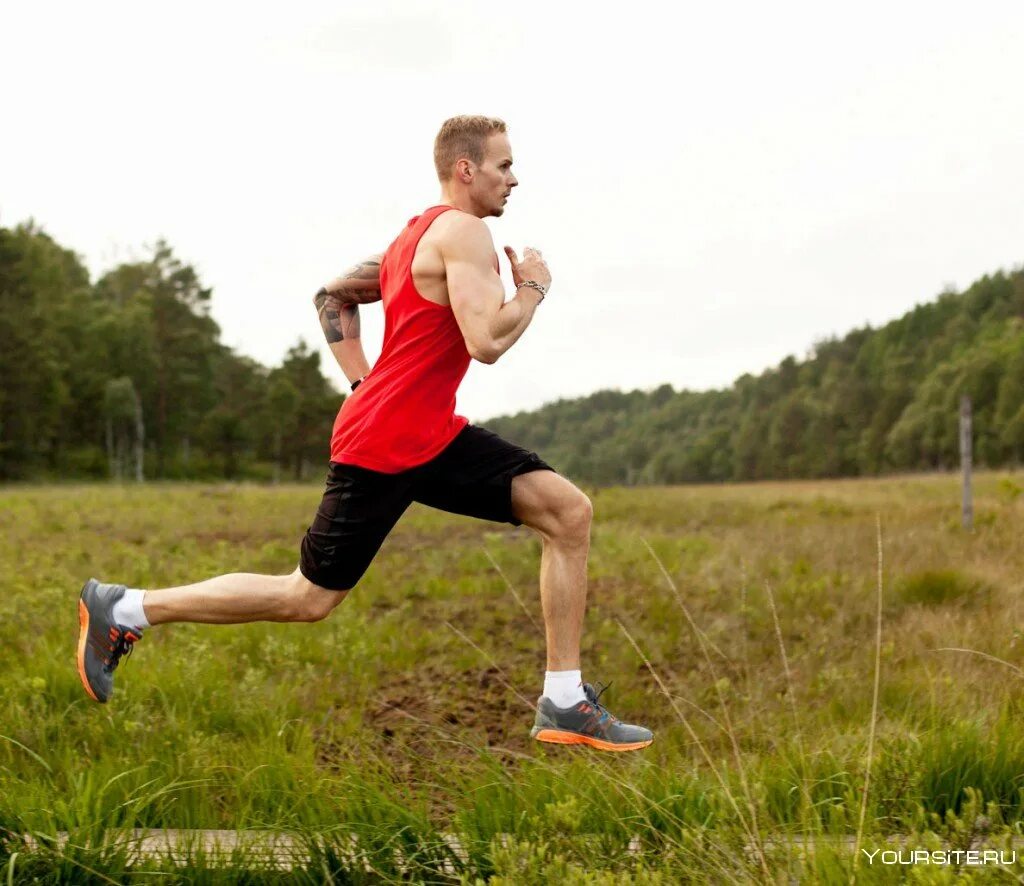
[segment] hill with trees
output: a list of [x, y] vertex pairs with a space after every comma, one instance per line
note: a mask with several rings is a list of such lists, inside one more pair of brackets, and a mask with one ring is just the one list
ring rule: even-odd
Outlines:
[[539, 452], [563, 473], [600, 485], [859, 476], [885, 472], [945, 469], [958, 463], [958, 410], [961, 393], [970, 395], [973, 401], [976, 463], [990, 467], [1020, 464], [1024, 458], [1024, 270], [985, 276], [962, 293], [948, 292], [879, 328], [866, 327], [818, 343], [804, 361], [791, 357], [759, 375], [742, 375], [729, 389], [695, 392], [663, 386], [651, 391], [600, 391], [583, 398], [554, 402], [537, 410], [490, 420], [486, 424], [496, 432]]

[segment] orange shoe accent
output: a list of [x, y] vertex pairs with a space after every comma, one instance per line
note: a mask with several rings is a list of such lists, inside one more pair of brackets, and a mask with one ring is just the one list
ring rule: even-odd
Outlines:
[[653, 739], [645, 741], [626, 743], [614, 743], [572, 732], [549, 729], [543, 729], [536, 734], [535, 739], [539, 741], [561, 744], [583, 744], [599, 750], [616, 752], [640, 749], [646, 747], [652, 743]]
[[79, 675], [82, 683], [89, 696], [98, 702], [99, 700], [91, 688], [86, 677], [84, 661], [89, 625], [89, 613], [84, 601], [79, 599], [79, 608], [80, 633], [77, 652], [77, 662]]

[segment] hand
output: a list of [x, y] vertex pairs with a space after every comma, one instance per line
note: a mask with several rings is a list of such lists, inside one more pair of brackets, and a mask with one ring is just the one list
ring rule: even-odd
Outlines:
[[511, 264], [514, 282], [517, 287], [522, 281], [531, 280], [540, 284], [549, 290], [551, 283], [551, 274], [541, 252], [530, 247], [525, 247], [522, 262], [520, 262], [515, 251], [509, 246], [505, 246], [504, 250]]

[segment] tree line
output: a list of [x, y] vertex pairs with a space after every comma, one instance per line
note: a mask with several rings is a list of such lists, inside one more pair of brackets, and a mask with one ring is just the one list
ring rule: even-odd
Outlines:
[[[73, 478], [146, 478], [303, 479], [323, 471], [332, 423], [343, 396], [323, 377], [318, 354], [300, 340], [271, 370], [221, 344], [219, 327], [209, 315], [211, 292], [164, 241], [143, 260], [120, 264], [93, 283], [80, 259], [31, 222], [9, 229], [0, 227], [0, 481]], [[573, 479], [602, 485], [856, 476], [886, 472], [951, 468], [958, 462], [958, 402], [964, 392], [974, 401], [975, 463], [992, 467], [1024, 463], [1024, 270], [985, 276], [961, 293], [950, 291], [879, 328], [866, 327], [817, 343], [805, 359], [790, 357], [759, 375], [744, 374], [728, 389], [694, 392], [663, 385], [650, 391], [605, 391], [485, 422], [493, 431], [535, 450]]]
[[992, 467], [1024, 463], [1024, 270], [984, 276], [960, 294], [950, 291], [879, 328], [866, 327], [817, 343], [805, 360], [790, 357], [760, 375], [742, 375], [729, 389], [693, 392], [664, 385], [652, 391], [601, 391], [584, 398], [559, 401], [537, 410], [488, 421], [493, 430], [539, 452], [563, 473], [600, 485], [859, 476], [886, 472], [949, 469], [958, 463], [958, 412], [961, 393], [973, 398], [975, 464]]
[[120, 264], [93, 282], [80, 259], [33, 223], [0, 229], [0, 480], [84, 478], [211, 478], [300, 479], [324, 469], [333, 419], [343, 398], [323, 376], [318, 355], [301, 340], [288, 351], [280, 366], [269, 369], [221, 344], [219, 327], [209, 315], [211, 296], [192, 267], [178, 259], [167, 244], [159, 241], [144, 260]]

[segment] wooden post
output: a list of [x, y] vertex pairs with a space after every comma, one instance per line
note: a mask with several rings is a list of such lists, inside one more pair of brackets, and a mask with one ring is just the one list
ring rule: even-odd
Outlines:
[[972, 408], [970, 396], [965, 394], [961, 397], [960, 412], [960, 443], [962, 478], [962, 525], [965, 530], [973, 530], [972, 462]]

